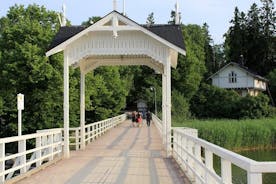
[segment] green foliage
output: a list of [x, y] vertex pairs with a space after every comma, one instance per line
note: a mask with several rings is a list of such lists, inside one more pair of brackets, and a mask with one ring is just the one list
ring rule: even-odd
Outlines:
[[267, 76], [268, 81], [269, 79], [268, 86], [270, 91], [273, 99], [274, 99], [274, 103], [276, 103], [276, 68], [270, 72]]
[[275, 117], [270, 119], [246, 120], [201, 120], [203, 121], [197, 120], [192, 120], [186, 121], [180, 120], [172, 122], [174, 126], [183, 126], [195, 128], [199, 130], [199, 137], [218, 145], [230, 149], [238, 149], [236, 150], [247, 148], [270, 148], [276, 146], [276, 121]]
[[232, 119], [239, 118], [237, 119], [244, 118], [259, 118], [266, 117], [270, 116], [272, 112], [269, 105], [269, 100], [267, 96], [263, 94], [259, 94], [258, 96], [252, 96], [240, 97], [236, 92], [218, 88], [217, 87], [205, 84], [203, 84], [198, 92], [193, 98], [191, 102], [191, 110], [196, 117], [203, 118], [228, 118]]
[[247, 14], [238, 10], [238, 8], [235, 9], [234, 16], [230, 23], [232, 24], [229, 29], [225, 36], [226, 37], [225, 44], [226, 58], [228, 62], [240, 62], [240, 56], [243, 55], [245, 65], [252, 70], [257, 72], [262, 75], [267, 75], [275, 66], [275, 29], [276, 13], [273, 1], [271, 0], [262, 0], [262, 6], [260, 9], [254, 2]]
[[189, 102], [198, 89], [201, 81], [206, 70], [204, 60], [205, 62], [205, 54], [204, 50], [205, 42], [205, 35], [200, 26], [196, 25], [188, 25], [182, 27], [183, 35], [185, 40], [187, 56], [185, 57], [179, 54], [178, 64], [177, 68], [172, 71], [172, 85], [173, 89], [177, 90], [182, 93], [187, 100]]
[[93, 16], [91, 17], [86, 21], [82, 22], [82, 24], [80, 25], [87, 27], [88, 27], [93, 24], [100, 20], [102, 18], [98, 16]]
[[[39, 129], [59, 127], [63, 126], [63, 55], [59, 54], [46, 58], [45, 53], [59, 27], [56, 12], [48, 11], [43, 7], [35, 5], [31, 5], [27, 7], [15, 5], [11, 7], [6, 17], [0, 18], [0, 76], [1, 80], [0, 87], [0, 124], [1, 126], [0, 137], [11, 136], [17, 134], [17, 122], [16, 93], [23, 93], [25, 96], [25, 109], [23, 112], [23, 133], [32, 133]], [[126, 76], [128, 73], [126, 69], [120, 69], [116, 67], [97, 68], [93, 73], [86, 75], [86, 98], [87, 122], [93, 122], [117, 115], [121, 110], [125, 108], [127, 96], [131, 86]], [[80, 100], [80, 73], [79, 69], [70, 68], [70, 99], [70, 126], [79, 126]], [[93, 20], [99, 17], [92, 17]]]
[[47, 127], [58, 127], [62, 119], [61, 114], [56, 112], [62, 112], [62, 80], [59, 69], [63, 65], [56, 57], [49, 59], [45, 58], [45, 53], [50, 42], [58, 29], [58, 20], [55, 12], [51, 11], [47, 11], [44, 7], [40, 7], [36, 5], [30, 5], [26, 8], [23, 6], [16, 5], [11, 7], [6, 17], [0, 18], [0, 43], [1, 55], [0, 76], [1, 80], [0, 91], [0, 95], [3, 100], [3, 107], [1, 115], [1, 136], [10, 136], [16, 134], [17, 126], [16, 94], [22, 92], [25, 96], [25, 109], [23, 112], [23, 132], [34, 132], [35, 130]]
[[241, 118], [250, 118], [252, 119], [265, 117], [269, 116], [270, 108], [268, 101], [269, 103], [269, 98], [265, 95], [261, 93], [257, 96], [248, 96], [241, 98], [237, 105], [238, 105], [238, 116]]
[[189, 104], [183, 95], [179, 92], [175, 90], [173, 90], [172, 93], [172, 107], [171, 112], [172, 110], [172, 116], [175, 118], [180, 117], [186, 119], [188, 119], [190, 117]]
[[146, 23], [147, 25], [151, 25], [155, 24], [154, 17], [154, 13], [152, 12], [148, 15]]

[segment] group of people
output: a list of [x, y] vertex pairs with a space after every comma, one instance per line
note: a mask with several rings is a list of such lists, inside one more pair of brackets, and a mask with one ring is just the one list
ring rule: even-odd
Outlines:
[[[141, 113], [142, 112], [138, 112], [134, 111], [132, 113], [132, 126], [134, 127], [136, 126], [141, 127], [142, 125], [143, 117]], [[148, 112], [147, 110], [146, 115], [147, 126], [150, 127], [152, 116], [151, 118], [151, 114], [149, 110]]]

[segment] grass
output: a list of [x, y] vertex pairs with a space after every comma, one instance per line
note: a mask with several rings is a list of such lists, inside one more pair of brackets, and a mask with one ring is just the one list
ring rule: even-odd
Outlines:
[[173, 118], [173, 126], [180, 127], [189, 127], [198, 129], [199, 133], [199, 137], [204, 139], [217, 145], [224, 147], [228, 149], [236, 150], [255, 149], [267, 148], [272, 148], [276, 146], [276, 118], [261, 119], [255, 120], [230, 120], [226, 119], [220, 120], [181, 120], [181, 118]]

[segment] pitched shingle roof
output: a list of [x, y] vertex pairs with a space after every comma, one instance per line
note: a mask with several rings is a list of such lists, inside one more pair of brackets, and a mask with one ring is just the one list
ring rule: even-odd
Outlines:
[[66, 27], [61, 27], [58, 32], [53, 39], [48, 49], [49, 50], [50, 50], [67, 40], [75, 35], [80, 32], [84, 30], [86, 28], [83, 26], [64, 26]]
[[150, 31], [155, 34], [166, 40], [184, 50], [185, 50], [185, 48], [182, 31], [180, 25], [153, 25], [149, 26], [145, 25], [142, 25], [142, 26]]
[[[162, 38], [171, 43], [184, 50], [185, 50], [185, 47], [181, 29], [182, 28], [178, 25], [150, 25], [152, 26], [140, 25], [143, 27]], [[55, 36], [51, 44], [50, 45], [48, 50], [50, 50], [54, 48], [85, 29], [87, 28], [83, 26], [64, 26], [66, 27], [61, 27], [57, 34]]]
[[213, 77], [218, 73], [226, 68], [231, 65], [234, 66], [241, 68], [243, 70], [249, 74], [253, 77], [254, 77], [267, 82], [269, 80], [259, 75], [255, 72], [249, 69], [245, 66], [241, 64], [235, 62], [231, 62], [229, 63], [228, 63], [212, 75], [207, 79], [213, 78]]

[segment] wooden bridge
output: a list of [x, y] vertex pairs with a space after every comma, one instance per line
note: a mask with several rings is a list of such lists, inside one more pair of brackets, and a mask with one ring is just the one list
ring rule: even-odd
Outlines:
[[37, 184], [62, 183], [71, 184], [101, 184], [105, 183], [110, 184], [137, 183], [150, 184], [158, 183], [171, 184], [189, 183], [173, 159], [165, 157], [165, 153], [162, 147], [162, 142], [156, 126], [147, 127], [145, 123], [141, 128], [131, 126], [131, 121], [127, 120], [87, 146], [85, 150], [80, 150], [72, 152], [70, 158], [62, 160], [33, 175], [17, 183], [22, 184]]
[[[167, 145], [162, 142], [162, 121], [153, 114], [153, 126], [147, 127], [144, 122], [143, 127], [132, 127], [131, 121], [126, 119], [125, 114], [119, 116], [98, 122], [93, 123], [85, 126], [85, 149], [81, 149], [82, 137], [80, 127], [70, 129], [70, 148], [76, 151], [70, 151], [70, 158], [66, 157], [63, 149], [64, 145], [63, 133], [64, 129], [57, 129], [41, 130], [34, 134], [5, 138], [0, 139], [0, 183], [37, 184], [111, 184], [133, 183], [154, 184], [164, 183], [168, 184], [172, 183], [227, 184], [232, 184], [232, 164], [244, 169], [247, 173], [247, 183], [252, 184], [262, 184], [262, 173], [276, 173], [276, 162], [257, 162], [212, 144], [197, 137], [197, 130], [189, 128], [172, 128], [173, 140], [171, 143], [171, 156], [167, 157]], [[213, 155], [220, 157], [221, 167], [219, 172], [214, 170], [213, 163]], [[6, 148], [10, 144], [18, 145], [18, 152], [7, 155]], [[36, 142], [35, 146], [31, 147], [29, 142]], [[12, 166], [7, 166], [12, 159], [14, 161]]]

